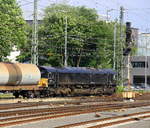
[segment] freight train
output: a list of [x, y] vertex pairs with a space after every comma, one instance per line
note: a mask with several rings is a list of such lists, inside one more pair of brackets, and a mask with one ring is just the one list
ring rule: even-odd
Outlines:
[[32, 64], [12, 63], [0, 63], [0, 91], [3, 92], [12, 92], [15, 97], [18, 98], [19, 96], [26, 97], [42, 97], [63, 96], [68, 96], [89, 95], [96, 95], [111, 94], [115, 92], [115, 87], [116, 85], [114, 79], [116, 72], [110, 69], [96, 69], [92, 68], [76, 67], [65, 67], [61, 68], [45, 66], [37, 66]]

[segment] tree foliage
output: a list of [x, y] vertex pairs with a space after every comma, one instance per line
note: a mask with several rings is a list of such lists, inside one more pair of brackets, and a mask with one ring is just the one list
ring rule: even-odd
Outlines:
[[[57, 4], [59, 5], [52, 5], [46, 8], [45, 11], [45, 15], [43, 21], [44, 22], [40, 25], [39, 32], [39, 63], [40, 65], [63, 66], [64, 64], [64, 52], [65, 36], [65, 32], [66, 18], [67, 20], [67, 37], [68, 43], [67, 43], [68, 65], [71, 66], [76, 66], [93, 67], [106, 68], [110, 68], [112, 67], [113, 55], [113, 23], [107, 23], [103, 20], [99, 18], [99, 16], [96, 11], [97, 10], [87, 8], [85, 7], [77, 7], [61, 4]], [[28, 51], [24, 52], [23, 51], [22, 58], [23, 58], [26, 52]], [[29, 46], [25, 49], [29, 50]], [[28, 58], [28, 56], [27, 55], [24, 59]]]
[[41, 56], [43, 56], [40, 62], [45, 62], [41, 64], [43, 64], [48, 63], [46, 64], [50, 64], [53, 66], [62, 66], [64, 62], [64, 47], [65, 37], [64, 39], [65, 33], [65, 21], [67, 17], [67, 25], [68, 23], [67, 29], [68, 45], [67, 49], [68, 53], [68, 64], [71, 66], [88, 66], [105, 68], [110, 67], [112, 66], [112, 62], [113, 36], [113, 24], [102, 21], [99, 17], [97, 13], [94, 9], [90, 9], [85, 7], [75, 7], [67, 5], [55, 5], [48, 7], [45, 11], [45, 15], [44, 20], [39, 32], [39, 44], [40, 44], [39, 48]]
[[24, 19], [22, 18], [22, 14], [21, 10], [19, 6], [16, 2], [16, 0], [0, 0], [0, 61], [4, 60], [5, 57], [9, 55], [10, 51], [12, 51], [12, 48], [14, 45], [18, 48], [23, 45], [26, 41], [26, 33], [25, 29], [26, 27]]

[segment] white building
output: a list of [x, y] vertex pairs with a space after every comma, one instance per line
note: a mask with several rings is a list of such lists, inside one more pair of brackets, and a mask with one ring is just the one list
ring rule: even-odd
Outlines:
[[9, 54], [11, 55], [6, 57], [10, 60], [9, 61], [14, 63], [18, 61], [16, 61], [17, 56], [21, 55], [20, 54], [20, 50], [19, 52], [16, 47], [15, 45], [12, 49], [14, 50]]
[[142, 33], [140, 34], [139, 35], [139, 40], [137, 46], [137, 56], [150, 56], [150, 33]]

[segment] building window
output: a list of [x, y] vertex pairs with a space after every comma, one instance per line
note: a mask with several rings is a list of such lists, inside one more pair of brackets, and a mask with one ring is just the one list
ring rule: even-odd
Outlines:
[[[135, 68], [145, 68], [145, 61], [138, 61], [136, 62], [130, 62], [132, 63], [132, 67]], [[148, 63], [146, 61], [147, 69], [148, 67]]]
[[145, 83], [145, 76], [133, 76], [133, 82], [134, 84], [138, 84]]

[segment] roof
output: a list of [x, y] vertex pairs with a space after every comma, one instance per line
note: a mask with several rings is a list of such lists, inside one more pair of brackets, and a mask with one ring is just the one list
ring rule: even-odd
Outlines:
[[99, 69], [93, 68], [79, 67], [66, 67], [60, 68], [54, 67], [44, 66], [40, 66], [40, 68], [47, 71], [48, 72], [52, 72], [67, 73], [87, 73], [102, 74], [116, 74], [116, 72], [111, 69]]

